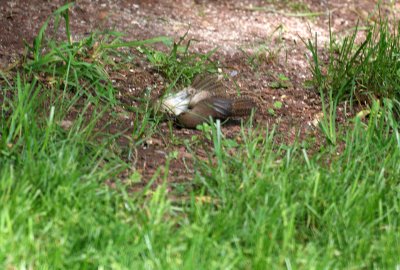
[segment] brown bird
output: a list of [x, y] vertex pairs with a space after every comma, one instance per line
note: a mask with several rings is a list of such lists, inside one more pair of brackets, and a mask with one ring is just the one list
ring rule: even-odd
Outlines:
[[257, 107], [256, 101], [248, 97], [229, 97], [226, 93], [225, 88], [221, 82], [216, 77], [210, 76], [197, 76], [191, 85], [176, 93], [171, 94], [164, 98], [161, 104], [161, 110], [176, 117], [178, 124], [187, 128], [196, 128], [196, 126], [205, 122], [209, 121], [210, 117], [222, 120], [233, 117], [241, 117], [250, 115], [251, 111]]

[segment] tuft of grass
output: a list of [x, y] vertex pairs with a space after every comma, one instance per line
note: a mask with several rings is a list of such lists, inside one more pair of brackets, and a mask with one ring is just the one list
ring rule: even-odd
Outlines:
[[345, 37], [340, 44], [330, 29], [330, 40], [326, 60], [321, 59], [319, 55], [320, 51], [317, 44], [317, 35], [312, 43], [311, 39], [305, 42], [311, 54], [310, 64], [313, 77], [313, 83], [320, 93], [322, 102], [322, 109], [325, 116], [320, 123], [321, 128], [329, 142], [336, 144], [338, 139], [336, 119], [336, 110], [340, 102], [347, 100], [352, 108], [355, 101], [358, 105], [371, 106], [375, 100], [390, 99], [394, 104], [396, 113], [398, 116], [400, 108], [400, 94], [398, 70], [400, 69], [398, 58], [400, 51], [400, 39], [398, 33], [400, 25], [398, 22], [395, 28], [391, 28], [390, 24], [386, 21], [382, 21], [366, 31], [364, 39], [361, 43], [357, 42], [357, 38], [361, 35], [357, 26], [352, 35]]
[[[26, 61], [23, 64], [24, 71], [31, 74], [37, 79], [57, 89], [63, 89], [64, 93], [63, 97], [64, 99], [67, 92], [73, 92], [83, 94], [88, 97], [98, 97], [114, 105], [117, 103], [114, 96], [115, 90], [112, 86], [105, 68], [107, 61], [105, 57], [105, 50], [98, 46], [97, 38], [94, 34], [79, 41], [73, 41], [69, 24], [69, 9], [72, 5], [72, 2], [56, 10], [53, 15], [54, 31], [53, 35], [48, 37], [47, 35], [50, 18], [44, 23], [34, 41], [32, 46], [27, 45], [28, 53]], [[62, 18], [65, 22], [66, 35], [65, 39], [57, 40], [55, 37], [60, 28], [59, 28]]]
[[[116, 32], [92, 33], [91, 35], [78, 41], [73, 41], [69, 21], [69, 10], [73, 4], [69, 3], [56, 10], [53, 14], [54, 33], [48, 37], [47, 35], [50, 18], [44, 23], [34, 41], [32, 46], [27, 45], [28, 53], [27, 60], [22, 64], [25, 72], [33, 74], [38, 79], [57, 89], [62, 89], [66, 92], [73, 92], [83, 94], [87, 97], [92, 97], [99, 98], [113, 106], [117, 104], [115, 96], [116, 91], [112, 84], [108, 74], [107, 68], [116, 65], [113, 61], [113, 56], [122, 54], [116, 49], [127, 48], [135, 48], [148, 44], [160, 43], [170, 44], [170, 39], [166, 37], [158, 37], [150, 39], [137, 41], [121, 41], [123, 34]], [[58, 40], [56, 37], [60, 30], [59, 26], [62, 19], [65, 21], [65, 29], [66, 34], [65, 39]]]
[[279, 56], [284, 49], [286, 58], [287, 57], [286, 46], [285, 42], [283, 38], [283, 31], [284, 33], [283, 25], [279, 25], [279, 26], [275, 28], [265, 41], [260, 44], [256, 44], [250, 48], [239, 48], [246, 57], [248, 63], [253, 70], [256, 71], [264, 64], [268, 64], [275, 63], [279, 60]]
[[184, 36], [180, 37], [179, 41], [173, 43], [169, 53], [168, 53], [148, 47], [141, 46], [139, 49], [155, 69], [163, 74], [169, 81], [177, 83], [189, 84], [195, 76], [195, 75], [208, 72], [209, 73], [217, 73], [217, 66], [215, 62], [211, 60], [211, 56], [216, 52], [217, 48], [210, 51], [205, 54], [199, 53], [194, 53], [189, 51], [190, 45], [194, 40], [190, 39], [184, 44], [188, 32]]
[[317, 39], [313, 42], [309, 40], [306, 44], [311, 54], [312, 58], [310, 61], [315, 84], [317, 88], [326, 93], [332, 92], [333, 97], [339, 101], [345, 100], [356, 101], [363, 104], [372, 102], [373, 99], [378, 99], [387, 98], [398, 101], [400, 100], [400, 94], [398, 70], [400, 69], [398, 58], [400, 51], [400, 37], [398, 33], [400, 28], [399, 22], [392, 28], [388, 21], [383, 20], [366, 31], [364, 40], [360, 43], [356, 42], [360, 33], [357, 27], [352, 35], [346, 37], [339, 43], [331, 30], [330, 33], [330, 41], [328, 50], [327, 61], [325, 62], [320, 58], [317, 43]]

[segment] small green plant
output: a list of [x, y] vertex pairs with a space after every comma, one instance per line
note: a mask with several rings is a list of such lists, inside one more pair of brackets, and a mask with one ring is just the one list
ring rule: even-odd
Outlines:
[[283, 103], [279, 101], [274, 102], [274, 105], [273, 105], [275, 109], [281, 109], [283, 105]]
[[289, 78], [284, 75], [285, 74], [280, 73], [279, 75], [278, 73], [276, 80], [270, 83], [269, 86], [272, 88], [278, 89], [283, 88], [287, 88], [292, 87], [292, 84]]
[[278, 101], [276, 101], [275, 103], [274, 101], [273, 108], [268, 108], [268, 113], [273, 116], [275, 116], [276, 112], [275, 114], [275, 110], [278, 110], [282, 108], [283, 104], [282, 102]]
[[247, 53], [246, 51], [242, 49], [242, 53], [244, 53], [247, 58], [247, 61], [251, 68], [255, 71], [263, 64], [266, 63], [272, 63], [276, 61], [281, 50], [281, 45], [277, 48], [270, 48], [273, 46], [265, 44], [261, 44], [261, 45], [256, 46], [251, 53]]
[[283, 31], [284, 33], [283, 25], [279, 25], [279, 26], [275, 28], [273, 32], [269, 35], [265, 41], [260, 44], [256, 44], [250, 48], [240, 48], [240, 49], [247, 59], [247, 61], [251, 68], [255, 71], [263, 64], [267, 64], [276, 62], [282, 50], [285, 50], [286, 46], [283, 37]]
[[217, 73], [217, 65], [209, 58], [214, 54], [217, 49], [212, 50], [205, 54], [197, 53], [193, 53], [189, 51], [192, 40], [188, 40], [186, 44], [183, 43], [186, 39], [187, 33], [181, 37], [177, 43], [173, 43], [169, 53], [164, 52], [143, 46], [139, 48], [139, 51], [145, 55], [147, 59], [157, 71], [162, 73], [169, 81], [174, 81], [178, 83], [186, 84], [190, 83], [195, 75], [206, 72], [213, 73]]
[[275, 110], [272, 108], [268, 108], [268, 112], [271, 116], [275, 116]]

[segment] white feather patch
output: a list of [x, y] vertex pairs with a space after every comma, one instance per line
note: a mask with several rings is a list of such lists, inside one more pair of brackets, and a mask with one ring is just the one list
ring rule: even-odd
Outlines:
[[161, 108], [166, 112], [172, 113], [176, 116], [180, 115], [183, 112], [187, 111], [188, 109], [189, 104], [190, 100], [190, 95], [188, 89], [183, 89], [183, 90], [176, 93], [171, 94], [164, 98]]

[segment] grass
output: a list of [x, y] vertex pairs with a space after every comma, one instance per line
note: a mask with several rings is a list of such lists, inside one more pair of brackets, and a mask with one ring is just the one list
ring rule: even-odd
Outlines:
[[[291, 145], [276, 144], [274, 129], [244, 123], [236, 139], [225, 138], [219, 123], [203, 126], [202, 135], [182, 143], [195, 157], [195, 169], [190, 191], [178, 200], [171, 198], [168, 183], [169, 162], [177, 156], [172, 152], [144, 189], [132, 194], [126, 182], [119, 178], [120, 172], [132, 166], [109, 148], [116, 135], [105, 134], [97, 127], [106, 125], [102, 119], [117, 102], [105, 68], [105, 61], [125, 47], [135, 48], [149, 43], [167, 41], [164, 37], [143, 41], [122, 42], [119, 38], [105, 41], [94, 35], [89, 43], [87, 39], [74, 43], [69, 40], [57, 42], [51, 40], [35, 54], [31, 54], [16, 73], [1, 74], [0, 157], [0, 268], [5, 269], [394, 269], [399, 266], [400, 240], [399, 227], [400, 189], [400, 135], [396, 113], [397, 95], [371, 100], [369, 119], [363, 121], [358, 117], [351, 119], [342, 133], [336, 133], [336, 143], [317, 148], [302, 141]], [[137, 108], [137, 123], [132, 134], [133, 145], [141, 143], [139, 139], [151, 134], [158, 125], [145, 102], [143, 108]], [[176, 58], [166, 55], [162, 70], [172, 70], [171, 81], [185, 73], [188, 79], [197, 72], [208, 69], [206, 62], [192, 70], [178, 70]], [[82, 54], [87, 45], [97, 43], [101, 57], [89, 62]], [[322, 86], [331, 88], [326, 93], [328, 98], [335, 99], [336, 95], [328, 78], [334, 77], [334, 71], [330, 70], [326, 77], [314, 77], [323, 81]], [[78, 105], [81, 110], [73, 120], [71, 128], [67, 129], [60, 123], [67, 118], [69, 109]], [[202, 159], [195, 156], [196, 147], [205, 147], [208, 158]], [[68, 22], [67, 6], [54, 14]], [[385, 67], [369, 69], [377, 78]], [[381, 74], [386, 83], [394, 83], [387, 74]], [[141, 176], [139, 172], [131, 171], [133, 181]], [[149, 188], [156, 178], [160, 184], [154, 189]], [[105, 181], [115, 182], [113, 189]], [[52, 76], [51, 83], [42, 77]], [[37, 69], [38, 62], [45, 76]], [[151, 55], [157, 51], [147, 48]], [[350, 96], [342, 94], [340, 100]]]
[[277, 64], [279, 54], [284, 51], [287, 57], [287, 52], [286, 45], [283, 38], [284, 28], [283, 30], [283, 25], [278, 25], [272, 32], [263, 42], [247, 47], [238, 49], [247, 57], [247, 62], [254, 72], [258, 72], [259, 68], [264, 64]]
[[361, 37], [357, 27], [354, 31], [352, 35], [345, 37], [340, 43], [331, 31], [327, 60], [326, 63], [320, 59], [316, 39], [315, 42], [308, 41], [307, 45], [312, 55], [312, 70], [317, 87], [326, 93], [332, 92], [335, 99], [342, 100], [347, 99], [351, 101], [357, 100], [359, 103], [368, 102], [374, 99], [387, 98], [398, 100], [400, 99], [400, 91], [398, 85], [399, 78], [398, 73], [399, 67], [398, 58], [400, 47], [400, 38], [398, 33], [400, 28], [400, 24], [393, 26], [387, 21], [382, 21], [367, 30], [361, 44], [356, 42], [357, 37]]
[[[301, 1], [292, 1], [286, 0], [282, 1], [270, 0], [264, 0], [266, 6], [254, 6], [244, 7], [245, 10], [265, 12], [274, 13], [282, 15], [288, 17], [306, 17], [310, 19], [324, 14], [321, 12], [312, 12], [308, 4]], [[292, 12], [285, 12], [278, 9], [286, 9]]]
[[[230, 267], [255, 269], [267, 267], [274, 268], [302, 268], [306, 269], [337, 268], [373, 268], [379, 265], [384, 268], [389, 268], [397, 263], [394, 255], [399, 251], [398, 219], [397, 221], [399, 196], [398, 191], [400, 169], [397, 162], [400, 148], [397, 124], [392, 121], [396, 130], [394, 137], [389, 127], [382, 134], [382, 129], [390, 119], [380, 119], [376, 113], [367, 126], [355, 118], [354, 129], [347, 134], [345, 141], [347, 147], [341, 155], [336, 156], [328, 149], [315, 156], [309, 157], [306, 150], [298, 146], [273, 145], [273, 134], [261, 135], [251, 129], [243, 132], [243, 144], [235, 148], [236, 155], [229, 155], [231, 144], [223, 138], [218, 128], [212, 129], [216, 163], [199, 161], [200, 171], [196, 179], [204, 187], [200, 194], [212, 197], [216, 204], [207, 208], [207, 216], [211, 215], [205, 226], [212, 239], [224, 239], [223, 243], [230, 242], [233, 249], [237, 248], [230, 260]], [[389, 251], [385, 242], [389, 240], [393, 243]], [[238, 261], [235, 265], [235, 257]]]
[[321, 58], [319, 49], [317, 45], [317, 37], [312, 41], [305, 42], [311, 54], [310, 60], [311, 70], [313, 74], [314, 85], [319, 91], [324, 102], [322, 104], [325, 117], [321, 123], [321, 127], [327, 138], [331, 143], [336, 144], [338, 135], [336, 129], [336, 110], [339, 104], [345, 101], [349, 102], [351, 109], [355, 109], [353, 104], [370, 107], [374, 101], [388, 99], [392, 101], [394, 105], [396, 115], [399, 115], [400, 103], [400, 94], [398, 70], [399, 70], [398, 58], [400, 47], [400, 38], [398, 34], [400, 23], [393, 27], [386, 21], [382, 21], [367, 30], [362, 42], [357, 42], [357, 38], [362, 38], [357, 26], [352, 35], [346, 36], [340, 43], [330, 30], [330, 40], [326, 58]]
[[167, 53], [154, 49], [146, 47], [142, 47], [139, 49], [156, 70], [161, 73], [170, 81], [179, 82], [185, 84], [189, 84], [195, 76], [195, 75], [207, 72], [210, 73], [217, 73], [217, 65], [210, 59], [211, 57], [217, 49], [217, 48], [205, 54], [197, 53], [191, 53], [189, 50], [191, 43], [196, 40], [191, 39], [184, 45], [188, 31], [177, 43], [173, 43], [169, 53]]

